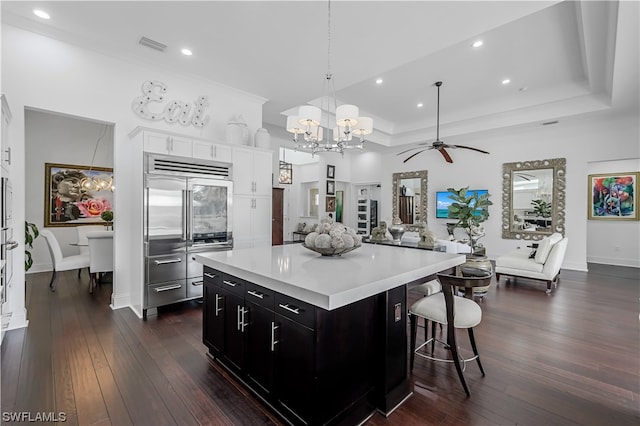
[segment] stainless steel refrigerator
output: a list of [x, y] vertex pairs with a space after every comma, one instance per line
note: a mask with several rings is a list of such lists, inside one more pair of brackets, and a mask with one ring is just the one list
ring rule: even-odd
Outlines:
[[143, 317], [147, 317], [147, 309], [191, 299], [202, 297], [202, 266], [194, 261], [193, 252], [228, 250], [233, 247], [232, 228], [232, 185], [230, 164], [151, 154], [145, 154], [144, 225], [145, 287]]

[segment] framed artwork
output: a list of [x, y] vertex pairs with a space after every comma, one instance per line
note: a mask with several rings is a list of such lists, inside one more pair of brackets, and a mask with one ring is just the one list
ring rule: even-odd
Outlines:
[[82, 184], [88, 179], [98, 179], [109, 182], [113, 180], [113, 169], [109, 168], [93, 167], [74, 165], [45, 163], [44, 222], [44, 227], [68, 227], [81, 225], [100, 224], [104, 223], [100, 216], [103, 211], [112, 210], [113, 198], [113, 191], [101, 189], [89, 190], [85, 189]]
[[638, 200], [636, 196], [638, 178], [640, 178], [640, 172], [594, 174], [588, 175], [588, 218], [591, 220], [638, 220], [640, 216], [638, 214]]
[[329, 180], [327, 180], [326, 185], [326, 194], [329, 195], [334, 195], [335, 193], [335, 181]]
[[335, 212], [336, 205], [336, 201], [334, 196], [327, 196], [326, 198], [326, 202], [325, 211], [328, 212]]
[[326, 177], [329, 179], [335, 179], [335, 166], [333, 165], [327, 165], [327, 173]]
[[292, 184], [292, 163], [288, 163], [280, 160], [279, 165], [279, 183], [282, 184]]
[[342, 223], [343, 209], [344, 195], [344, 191], [340, 190], [341, 191], [336, 191], [335, 215], [335, 219], [337, 223], [338, 222]]

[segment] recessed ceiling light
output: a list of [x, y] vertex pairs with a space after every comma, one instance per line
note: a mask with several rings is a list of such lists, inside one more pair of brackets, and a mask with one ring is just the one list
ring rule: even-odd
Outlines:
[[509, 84], [512, 81], [509, 79], [504, 79], [503, 81], [502, 79], [502, 84], [505, 85]]
[[48, 20], [49, 18], [50, 20], [50, 15], [44, 11], [36, 9], [37, 10], [33, 10], [33, 13], [40, 18]]
[[192, 55], [192, 51], [188, 49], [184, 48], [181, 50], [182, 54], [183, 54], [187, 56], [191, 56]]
[[472, 45], [472, 47], [477, 48], [482, 46], [483, 45], [483, 41], [482, 40], [479, 40], [475, 41]]
[[524, 86], [518, 89], [521, 92], [527, 91], [528, 89], [528, 87]]
[[381, 84], [383, 83], [383, 79], [381, 78], [379, 78], [375, 80], [376, 84]]
[[423, 103], [421, 102], [417, 104], [418, 109], [419, 108], [422, 108], [423, 107]]

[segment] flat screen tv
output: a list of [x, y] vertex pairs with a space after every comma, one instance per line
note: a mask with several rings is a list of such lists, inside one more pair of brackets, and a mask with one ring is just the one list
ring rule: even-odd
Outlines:
[[[449, 218], [449, 214], [448, 207], [454, 202], [449, 196], [453, 194], [448, 191], [437, 191], [436, 194], [436, 218]], [[484, 190], [468, 190], [466, 194], [471, 195], [476, 192], [479, 196], [488, 193], [488, 190], [482, 189]], [[478, 211], [478, 215], [481, 213]], [[453, 219], [457, 219], [454, 216]]]

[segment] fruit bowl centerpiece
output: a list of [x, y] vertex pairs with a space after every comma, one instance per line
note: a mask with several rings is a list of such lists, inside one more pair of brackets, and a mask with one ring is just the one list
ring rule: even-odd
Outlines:
[[353, 229], [345, 226], [341, 223], [332, 223], [331, 219], [326, 218], [321, 220], [316, 232], [312, 232], [307, 235], [303, 244], [304, 247], [315, 252], [319, 253], [323, 256], [338, 256], [356, 249], [360, 247], [362, 243], [362, 237]]

